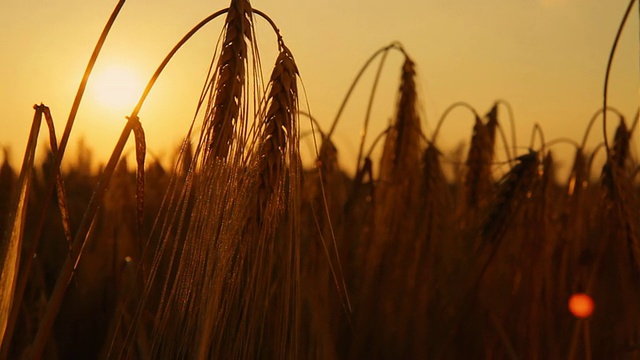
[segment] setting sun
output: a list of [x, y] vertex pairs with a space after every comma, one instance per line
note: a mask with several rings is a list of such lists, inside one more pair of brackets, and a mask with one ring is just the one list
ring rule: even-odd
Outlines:
[[124, 112], [130, 111], [134, 107], [140, 96], [143, 89], [143, 85], [138, 75], [130, 68], [123, 66], [111, 66], [96, 73], [92, 82], [91, 90], [94, 101], [101, 106], [113, 111]]

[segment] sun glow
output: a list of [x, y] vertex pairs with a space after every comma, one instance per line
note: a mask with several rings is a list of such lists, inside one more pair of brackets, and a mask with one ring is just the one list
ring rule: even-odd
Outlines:
[[128, 112], [132, 110], [141, 95], [143, 88], [142, 82], [136, 73], [131, 69], [125, 66], [118, 66], [114, 65], [106, 68], [95, 73], [95, 77], [92, 80], [93, 85], [91, 87], [94, 101], [99, 105], [112, 111], [123, 112]]

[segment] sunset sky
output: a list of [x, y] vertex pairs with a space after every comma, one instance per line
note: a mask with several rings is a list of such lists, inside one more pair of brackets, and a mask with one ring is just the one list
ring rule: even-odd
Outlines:
[[[276, 22], [299, 67], [312, 113], [327, 130], [354, 76], [373, 52], [397, 39], [417, 63], [424, 129], [429, 136], [442, 112], [455, 101], [467, 101], [483, 115], [496, 99], [505, 99], [513, 106], [521, 152], [525, 152], [533, 124], [540, 123], [548, 140], [565, 136], [580, 141], [590, 116], [602, 105], [602, 90], [607, 59], [628, 0], [428, 0], [366, 1], [254, 0], [252, 5], [266, 13]], [[60, 0], [56, 1], [6, 0], [0, 7], [0, 147], [10, 147], [13, 166], [20, 166], [33, 113], [32, 105], [41, 102], [50, 107], [60, 136], [79, 83], [94, 46], [117, 1]], [[127, 0], [108, 38], [91, 77], [70, 142], [69, 162], [79, 139], [84, 138], [100, 162], [105, 160], [148, 79], [173, 45], [197, 22], [229, 4], [225, 1]], [[222, 17], [208, 25], [195, 36], [167, 67], [139, 114], [145, 129], [150, 157], [158, 156], [169, 161], [188, 128], [223, 21]], [[627, 26], [614, 63], [610, 91], [610, 103], [632, 119], [639, 99], [638, 8]], [[335, 139], [345, 167], [353, 167], [368, 94], [375, 69], [369, 70], [336, 130]], [[392, 115], [402, 60], [395, 52], [389, 57], [375, 105], [371, 134], [379, 133]], [[471, 136], [472, 118], [464, 110], [458, 110], [446, 121], [437, 143], [444, 151]], [[263, 21], [257, 20], [259, 45], [266, 74], [270, 68], [276, 48], [275, 39]], [[134, 79], [121, 100], [107, 99], [103, 89], [119, 84]], [[602, 131], [599, 125], [591, 135], [590, 145], [602, 141]], [[572, 148], [560, 144], [555, 152], [573, 154]], [[502, 124], [508, 127], [506, 111], [501, 112]], [[308, 148], [309, 142], [303, 138], [302, 147]]]

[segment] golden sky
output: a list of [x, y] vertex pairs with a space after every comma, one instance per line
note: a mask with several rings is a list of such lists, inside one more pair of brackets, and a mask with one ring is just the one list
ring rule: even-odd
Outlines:
[[[255, 0], [251, 4], [273, 18], [297, 61], [313, 115], [328, 129], [354, 76], [372, 53], [394, 40], [400, 41], [418, 66], [425, 130], [430, 135], [441, 113], [455, 101], [466, 101], [484, 114], [496, 99], [506, 99], [514, 109], [521, 152], [526, 152], [533, 123], [540, 123], [548, 140], [564, 136], [580, 141], [589, 118], [602, 105], [602, 90], [607, 59], [619, 23], [627, 5], [627, 0], [395, 0], [344, 1], [332, 0]], [[0, 7], [0, 147], [10, 146], [15, 167], [23, 155], [35, 103], [43, 102], [51, 108], [60, 136], [79, 83], [98, 36], [117, 1], [60, 0], [56, 1], [6, 0]], [[70, 142], [70, 160], [77, 142], [82, 136], [102, 162], [108, 156], [139, 93], [168, 51], [192, 26], [211, 13], [228, 5], [227, 1], [203, 1], [129, 0], [124, 6], [106, 42], [89, 83]], [[149, 154], [170, 160], [188, 128], [222, 24], [222, 18], [206, 26], [180, 51], [157, 82], [139, 116], [146, 131]], [[638, 13], [635, 8], [615, 58], [609, 101], [631, 119], [637, 110], [639, 93]], [[369, 70], [338, 126], [335, 139], [345, 167], [353, 167], [374, 69]], [[393, 112], [402, 59], [394, 53], [389, 58], [376, 100], [370, 134], [382, 131]], [[447, 120], [437, 143], [445, 150], [471, 137], [472, 117], [460, 109]], [[108, 87], [118, 71], [126, 71], [139, 82], [127, 91], [131, 93], [128, 105], [109, 104], [100, 99], [101, 88]], [[257, 20], [260, 51], [267, 72], [276, 47], [275, 40], [262, 20]], [[591, 135], [591, 145], [603, 140], [599, 125]], [[573, 149], [560, 144], [555, 152], [573, 154]], [[501, 112], [503, 126], [508, 126], [507, 113]]]

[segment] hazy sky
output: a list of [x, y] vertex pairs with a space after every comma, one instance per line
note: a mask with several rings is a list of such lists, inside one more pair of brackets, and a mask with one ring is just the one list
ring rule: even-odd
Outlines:
[[[373, 52], [394, 40], [400, 41], [418, 66], [424, 128], [429, 136], [442, 112], [455, 101], [466, 101], [484, 114], [496, 99], [505, 99], [513, 105], [520, 145], [527, 146], [533, 123], [540, 123], [548, 141], [559, 136], [580, 140], [590, 116], [601, 106], [606, 60], [628, 0], [402, 0], [390, 1], [284, 0], [254, 1], [251, 5], [267, 13], [276, 22], [295, 57], [303, 79], [312, 113], [327, 129], [356, 72]], [[81, 78], [98, 36], [117, 1], [43, 0], [3, 0], [0, 9], [0, 146], [10, 146], [16, 167], [23, 154], [35, 103], [43, 102], [51, 108], [60, 135]], [[99, 58], [80, 110], [70, 144], [70, 151], [82, 136], [102, 161], [110, 152], [138, 95], [125, 108], [111, 109], [97, 98], [108, 68], [125, 68], [139, 80], [138, 93], [171, 47], [198, 21], [229, 4], [225, 1], [127, 0]], [[205, 27], [167, 67], [140, 113], [151, 155], [170, 158], [191, 121], [201, 86], [222, 24], [222, 18]], [[625, 32], [614, 63], [609, 103], [632, 119], [638, 105], [638, 12], [636, 8]], [[338, 127], [335, 140], [347, 168], [354, 164], [366, 102], [374, 71], [370, 69]], [[377, 98], [371, 133], [379, 132], [392, 115], [402, 59], [394, 53], [389, 58]], [[470, 138], [473, 118], [460, 109], [444, 125], [438, 143], [444, 150]], [[266, 73], [270, 67], [277, 44], [263, 21], [257, 20], [260, 49]], [[594, 128], [591, 145], [602, 140], [601, 127]], [[556, 153], [573, 153], [572, 148], [558, 145]], [[507, 115], [504, 111], [500, 114], [505, 127]]]

